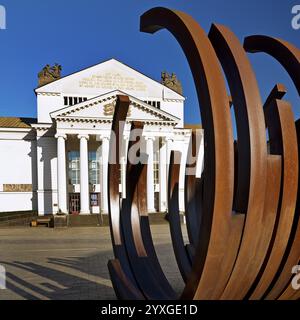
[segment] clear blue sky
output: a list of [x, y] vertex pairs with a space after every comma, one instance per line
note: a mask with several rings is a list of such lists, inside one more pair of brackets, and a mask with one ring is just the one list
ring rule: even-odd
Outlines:
[[[176, 72], [183, 84], [184, 94], [187, 98], [185, 109], [186, 123], [193, 123], [200, 121], [195, 90], [190, 71], [183, 53], [173, 37], [166, 30], [153, 35], [139, 33], [139, 19], [141, 14], [152, 7], [161, 6], [182, 10], [192, 15], [208, 33], [212, 22], [224, 24], [231, 28], [242, 41], [245, 36], [259, 33], [278, 37], [292, 42], [300, 48], [300, 30], [296, 31], [291, 28], [291, 7], [300, 1], [280, 0], [168, 0], [162, 1], [146, 0], [5, 0], [0, 0], [0, 4], [5, 6], [7, 11], [7, 31], [0, 30], [0, 116], [11, 116], [36, 117], [36, 104], [35, 95], [33, 91], [37, 84], [37, 74], [45, 64], [60, 63], [63, 67], [63, 76], [113, 57], [160, 81], [160, 71]], [[298, 108], [300, 104], [299, 98], [288, 76], [273, 59], [262, 54], [249, 55], [258, 77], [263, 100], [276, 82], [283, 82], [290, 90], [288, 97]], [[299, 116], [300, 112], [295, 108], [296, 115]]]

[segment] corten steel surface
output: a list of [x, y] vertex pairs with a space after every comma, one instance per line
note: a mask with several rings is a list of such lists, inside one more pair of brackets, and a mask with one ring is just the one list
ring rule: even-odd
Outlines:
[[119, 152], [120, 148], [120, 137], [124, 130], [124, 122], [126, 119], [130, 102], [129, 97], [119, 95], [115, 109], [119, 112], [115, 112], [112, 125], [112, 132], [110, 142], [109, 162], [108, 171], [108, 188], [109, 192], [108, 203], [111, 233], [115, 259], [108, 262], [108, 267], [116, 294], [119, 299], [143, 299], [144, 297], [139, 288], [133, 273], [130, 267], [130, 263], [127, 254], [126, 248], [124, 242], [124, 236], [121, 221], [121, 199], [119, 191], [119, 178], [120, 156]]
[[[112, 135], [110, 146], [109, 181], [109, 209], [112, 240], [114, 249], [115, 259], [109, 262], [109, 269], [112, 281], [117, 297], [121, 299], [161, 299], [165, 300], [169, 299], [173, 300], [177, 298], [176, 294], [170, 285], [162, 270], [156, 255], [151, 235], [150, 226], [148, 219], [146, 201], [145, 203], [146, 193], [147, 166], [142, 164], [132, 164], [128, 161], [127, 171], [126, 198], [121, 201], [119, 191], [120, 142], [124, 132], [124, 125], [128, 111], [130, 102], [129, 98], [125, 96], [118, 96], [114, 116], [112, 127]], [[137, 152], [131, 160], [133, 163], [137, 163], [136, 158], [147, 156], [140, 153], [140, 144], [139, 137], [135, 142], [134, 130], [137, 129], [143, 130], [143, 124], [139, 123], [132, 123], [131, 127], [130, 142], [127, 150], [132, 150], [133, 145], [135, 145]], [[116, 149], [116, 157], [112, 155]], [[115, 134], [116, 138], [112, 139]], [[130, 154], [128, 151], [128, 158]]]
[[[244, 47], [230, 29], [224, 26], [213, 24], [208, 36], [194, 19], [185, 13], [164, 8], [154, 8], [141, 16], [141, 32], [154, 33], [165, 28], [177, 39], [185, 54], [192, 72], [197, 92], [204, 133], [204, 170], [200, 179], [196, 177], [196, 163], [186, 163], [185, 196], [185, 211], [188, 235], [188, 243], [184, 241], [180, 219], [179, 200], [180, 152], [171, 151], [169, 162], [168, 193], [168, 217], [172, 242], [176, 260], [186, 287], [178, 298], [163, 272], [156, 254], [151, 234], [146, 202], [147, 182], [147, 164], [131, 164], [128, 157], [127, 171], [126, 198], [121, 200], [119, 193], [119, 175], [120, 155], [118, 151], [124, 128], [120, 121], [126, 121], [130, 98], [118, 95], [112, 128], [118, 140], [110, 139], [110, 159], [114, 158], [113, 151], [117, 146], [116, 164], [109, 163], [109, 212], [115, 259], [109, 262], [110, 274], [118, 299], [255, 299], [300, 299], [300, 293], [291, 287], [292, 268], [300, 262], [300, 219], [299, 156], [300, 122], [295, 120], [292, 107], [287, 101], [282, 100], [286, 92], [284, 85], [276, 83], [263, 105], [256, 78], [246, 52], [264, 52], [272, 56], [286, 69], [300, 94], [300, 52], [298, 48], [282, 40], [264, 36], [252, 36], [245, 38]], [[140, 140], [134, 141], [134, 129], [143, 129], [143, 123], [132, 123], [128, 151], [134, 146], [137, 152], [135, 157], [147, 160], [147, 155], [142, 154]], [[192, 132], [188, 158], [197, 155], [195, 132]], [[235, 114], [237, 139], [234, 141], [231, 105]], [[230, 93], [226, 91], [227, 82]]]
[[[251, 271], [256, 272], [252, 266], [255, 262], [253, 259], [259, 240], [259, 235], [263, 235], [259, 231], [262, 226], [261, 220], [264, 207], [266, 183], [267, 165], [267, 148], [265, 138], [265, 125], [263, 115], [262, 103], [257, 83], [249, 61], [243, 48], [236, 36], [226, 27], [218, 25], [213, 25], [209, 33], [209, 37], [215, 49], [223, 68], [229, 85], [236, 118], [237, 128], [237, 138], [238, 164], [236, 182], [237, 184], [233, 209], [237, 212], [246, 214], [246, 218], [242, 240], [240, 245], [239, 252], [228, 282], [222, 296], [225, 299], [242, 298], [250, 287], [252, 282], [251, 277], [256, 277], [249, 272], [248, 268], [251, 266]], [[253, 232], [259, 232], [257, 237], [253, 238]], [[237, 277], [242, 280], [236, 281]]]
[[153, 33], [163, 28], [167, 28], [177, 39], [185, 53], [191, 68], [196, 86], [199, 102], [203, 125], [205, 132], [205, 148], [204, 163], [205, 161], [203, 198], [202, 207], [204, 212], [199, 231], [199, 237], [195, 255], [192, 270], [182, 297], [188, 299], [197, 297], [196, 292], [200, 286], [206, 287], [206, 293], [210, 291], [207, 281], [218, 279], [220, 266], [226, 256], [227, 244], [231, 235], [231, 223], [233, 196], [234, 164], [233, 132], [230, 114], [229, 101], [225, 82], [219, 62], [211, 43], [202, 28], [189, 16], [184, 13], [157, 8], [145, 13], [141, 19], [141, 31]]
[[[300, 248], [299, 244], [300, 238], [300, 223], [299, 216], [300, 202], [299, 204], [300, 194], [298, 189], [296, 215], [291, 217], [293, 219], [293, 228], [290, 235], [291, 226], [284, 223], [285, 216], [280, 216], [280, 221], [275, 241], [272, 248], [272, 254], [270, 257], [269, 262], [265, 271], [265, 277], [268, 277], [272, 279], [272, 286], [269, 288], [267, 298], [270, 299], [276, 299], [285, 286], [289, 286], [291, 274], [289, 270], [300, 260]], [[291, 44], [283, 40], [265, 36], [256, 35], [254, 36], [247, 37], [244, 42], [244, 46], [247, 51], [252, 53], [259, 52], [263, 52], [268, 54], [277, 60], [285, 69], [289, 74], [294, 83], [297, 90], [300, 96], [300, 53], [298, 48]], [[299, 123], [297, 120], [296, 124], [298, 135], [298, 149], [300, 140], [299, 129]], [[272, 278], [274, 272], [276, 272], [276, 277]], [[267, 270], [271, 268], [271, 272]], [[291, 170], [294, 170], [291, 165]]]
[[168, 204], [169, 211], [168, 216], [173, 247], [178, 266], [184, 281], [187, 282], [188, 277], [191, 272], [191, 265], [192, 267], [191, 259], [187, 250], [186, 249], [182, 233], [181, 226], [179, 207], [179, 179], [180, 173], [181, 153], [172, 151], [171, 153], [169, 169]]

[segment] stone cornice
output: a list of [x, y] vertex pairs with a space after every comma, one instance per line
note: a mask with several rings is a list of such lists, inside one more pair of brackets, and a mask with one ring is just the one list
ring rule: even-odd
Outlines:
[[53, 124], [51, 123], [52, 124], [48, 123], [39, 123], [35, 124], [32, 124], [31, 127], [37, 130], [41, 130], [39, 129], [43, 130], [45, 129], [47, 130], [51, 128], [52, 126], [53, 128]]
[[37, 94], [37, 95], [48, 96], [61, 96], [61, 93], [57, 92], [40, 92], [38, 93]]
[[1, 127], [0, 130], [0, 132], [11, 132], [9, 133], [13, 132], [22, 133], [22, 132], [27, 133], [31, 132], [34, 129], [30, 128], [9, 128]]
[[163, 101], [166, 102], [173, 102], [180, 103], [184, 102], [184, 99], [173, 99], [163, 98]]
[[[99, 123], [110, 124], [112, 123], [112, 119], [104, 118], [89, 118], [69, 117], [57, 117], [56, 120], [57, 123]], [[142, 122], [147, 125], [157, 125], [162, 126], [175, 127], [176, 123], [169, 121], [161, 120], [152, 120], [154, 119], [149, 120], [141, 119], [143, 120], [137, 119], [131, 119], [126, 121], [128, 124], [132, 122], [138, 121]]]
[[50, 127], [36, 127], [35, 130], [38, 131], [48, 131], [55, 128]]

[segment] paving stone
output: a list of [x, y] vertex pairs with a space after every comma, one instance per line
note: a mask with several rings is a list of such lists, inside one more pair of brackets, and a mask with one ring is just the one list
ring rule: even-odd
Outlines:
[[[101, 300], [116, 299], [109, 276], [107, 265], [108, 260], [113, 258], [109, 227], [99, 228], [83, 227], [56, 230], [45, 228], [32, 229], [28, 228], [13, 228], [0, 230], [0, 264], [6, 268], [7, 278], [7, 290], [0, 290], [0, 300], [27, 300], [31, 299], [46, 300]], [[168, 225], [152, 225], [152, 230], [157, 254], [168, 279], [179, 294], [184, 286], [179, 273], [172, 248]]]

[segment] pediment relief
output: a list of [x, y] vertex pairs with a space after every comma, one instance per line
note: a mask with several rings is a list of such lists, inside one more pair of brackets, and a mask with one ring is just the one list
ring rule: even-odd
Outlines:
[[[112, 102], [103, 106], [103, 112], [104, 116], [111, 117], [113, 116], [115, 109], [116, 102]], [[127, 116], [130, 117], [132, 116], [132, 106], [130, 106], [128, 112]]]

